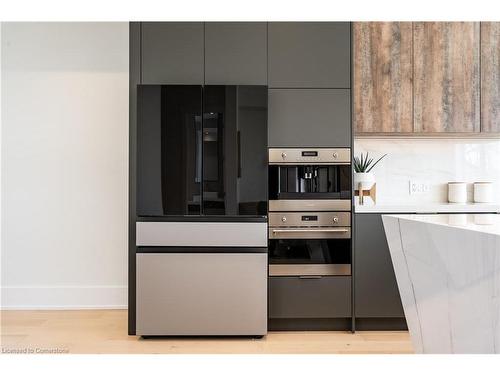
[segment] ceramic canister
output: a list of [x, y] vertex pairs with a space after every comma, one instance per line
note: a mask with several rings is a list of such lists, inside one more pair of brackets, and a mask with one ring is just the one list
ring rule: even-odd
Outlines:
[[493, 184], [490, 182], [475, 182], [474, 185], [474, 202], [479, 203], [489, 203], [493, 201]]
[[448, 185], [448, 201], [451, 203], [466, 203], [467, 201], [467, 192], [466, 183], [464, 182], [449, 182]]

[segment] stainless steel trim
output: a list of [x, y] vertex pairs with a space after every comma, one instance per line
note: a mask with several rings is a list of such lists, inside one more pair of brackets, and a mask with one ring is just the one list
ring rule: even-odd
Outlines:
[[323, 275], [319, 276], [321, 275], [314, 275], [306, 276], [303, 275], [299, 276], [299, 279], [319, 279], [323, 278]]
[[313, 200], [291, 199], [285, 200], [269, 200], [269, 211], [351, 211], [351, 199], [320, 199]]
[[[342, 164], [346, 165], [351, 163], [351, 148], [307, 148], [299, 149], [277, 148], [271, 148], [269, 151], [269, 164], [309, 164], [307, 165], [316, 164]], [[301, 152], [316, 152], [318, 156], [303, 156]]]
[[136, 222], [136, 246], [222, 246], [245, 247], [267, 247], [267, 223], [210, 222]]
[[[269, 212], [269, 227], [301, 227], [306, 226], [310, 227], [325, 226], [351, 226], [351, 212], [311, 212]], [[316, 221], [305, 220], [301, 219], [305, 216], [307, 217], [314, 216], [318, 217]]]
[[330, 232], [335, 233], [344, 233], [349, 231], [349, 229], [345, 228], [291, 228], [287, 229], [271, 229], [273, 233], [283, 233], [304, 232], [308, 233], [315, 232], [320, 233], [324, 232], [326, 233]]
[[278, 264], [271, 264], [269, 267], [269, 276], [318, 276], [346, 276], [351, 275], [351, 264]]
[[337, 228], [299, 228], [279, 229], [269, 228], [269, 239], [312, 239], [351, 238], [351, 228], [349, 227]]

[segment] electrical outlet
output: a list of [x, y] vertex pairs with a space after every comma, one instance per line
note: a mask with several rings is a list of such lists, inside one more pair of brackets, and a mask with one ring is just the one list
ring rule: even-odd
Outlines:
[[409, 193], [410, 195], [419, 194], [425, 194], [429, 192], [430, 186], [428, 182], [425, 182], [413, 180], [409, 180]]

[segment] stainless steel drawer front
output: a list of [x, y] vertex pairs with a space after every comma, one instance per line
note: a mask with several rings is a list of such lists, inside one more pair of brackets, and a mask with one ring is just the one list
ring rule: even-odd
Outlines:
[[269, 227], [292, 227], [315, 226], [351, 226], [351, 216], [350, 212], [271, 212], [269, 215]]
[[351, 275], [351, 265], [349, 264], [275, 264], [271, 264], [269, 267], [269, 276], [340, 276]]
[[351, 164], [351, 152], [350, 148], [309, 148], [299, 149], [277, 148], [271, 148], [269, 151], [269, 164], [297, 164], [295, 165], [304, 164], [310, 165], [321, 164]]
[[136, 255], [137, 264], [136, 295], [137, 310], [136, 321], [136, 335], [265, 335], [267, 331], [267, 254], [258, 253], [250, 254], [163, 254], [143, 253]]
[[340, 239], [351, 238], [351, 227], [331, 227], [329, 228], [269, 228], [269, 239]]
[[269, 200], [269, 212], [284, 211], [351, 211], [351, 200], [347, 199], [316, 199], [312, 200], [302, 199], [285, 199], [281, 200]]
[[201, 222], [136, 222], [136, 246], [223, 246], [246, 247], [267, 247], [267, 223]]

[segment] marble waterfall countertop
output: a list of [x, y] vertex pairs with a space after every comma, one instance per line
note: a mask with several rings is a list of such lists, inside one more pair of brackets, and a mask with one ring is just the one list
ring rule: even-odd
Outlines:
[[465, 204], [443, 203], [424, 203], [420, 204], [393, 204], [361, 205], [355, 204], [355, 213], [500, 213], [500, 203], [469, 203]]
[[500, 353], [500, 214], [461, 214], [457, 215], [437, 214], [433, 215], [382, 215], [384, 226], [404, 310], [414, 348], [417, 353]]

